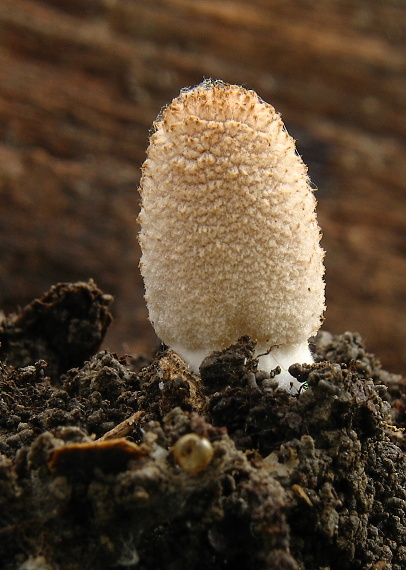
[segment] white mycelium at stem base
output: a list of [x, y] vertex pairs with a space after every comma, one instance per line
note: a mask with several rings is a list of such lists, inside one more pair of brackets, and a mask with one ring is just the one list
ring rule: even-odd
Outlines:
[[306, 168], [296, 151], [294, 141], [287, 133], [279, 116], [271, 105], [264, 102], [252, 91], [219, 82], [207, 82], [183, 93], [164, 109], [155, 123], [143, 169], [140, 189], [142, 200], [140, 218], [141, 271], [144, 279], [149, 316], [159, 337], [186, 360], [196, 372], [205, 355], [230, 346], [245, 334], [257, 342], [257, 355], [275, 347], [268, 356], [261, 357], [258, 368], [271, 370], [279, 364], [283, 372], [275, 378], [288, 390], [292, 381], [294, 389], [299, 385], [287, 371], [291, 363], [313, 362], [306, 340], [318, 330], [324, 308], [323, 253], [315, 211], [316, 201], [309, 185]]

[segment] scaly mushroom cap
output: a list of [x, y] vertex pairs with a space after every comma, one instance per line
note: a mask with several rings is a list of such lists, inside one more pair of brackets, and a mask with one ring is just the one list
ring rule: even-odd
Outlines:
[[248, 335], [262, 347], [302, 343], [318, 330], [324, 308], [323, 251], [319, 245], [320, 233], [315, 214], [316, 201], [309, 185], [306, 167], [296, 152], [294, 140], [287, 133], [281, 119], [272, 106], [261, 100], [255, 92], [220, 82], [206, 82], [190, 90], [182, 92], [162, 113], [155, 122], [141, 179], [142, 206], [140, 216], [141, 271], [144, 278], [149, 315], [158, 336], [170, 346], [188, 351], [210, 351], [225, 348], [244, 335]]

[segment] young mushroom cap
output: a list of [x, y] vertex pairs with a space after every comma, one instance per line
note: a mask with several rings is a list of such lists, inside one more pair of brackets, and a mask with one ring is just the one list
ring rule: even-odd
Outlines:
[[[212, 351], [225, 348], [245, 334], [257, 342], [257, 352], [261, 353], [275, 347], [269, 355], [267, 367], [274, 367], [279, 363], [284, 370], [293, 362], [312, 362], [307, 341], [319, 328], [324, 307], [323, 252], [320, 246], [320, 232], [315, 213], [316, 200], [310, 187], [306, 167], [297, 153], [294, 141], [287, 132], [279, 115], [253, 91], [220, 82], [205, 82], [190, 90], [184, 91], [165, 108], [155, 123], [142, 173], [141, 185], [140, 242], [142, 253], [140, 265], [144, 280], [149, 315], [158, 336], [185, 359], [196, 371], [202, 359]], [[288, 373], [285, 380], [294, 380]]]

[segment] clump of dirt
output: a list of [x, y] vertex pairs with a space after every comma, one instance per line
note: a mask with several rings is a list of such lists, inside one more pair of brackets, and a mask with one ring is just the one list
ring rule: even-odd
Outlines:
[[102, 293], [91, 279], [88, 283], [61, 283], [54, 286], [40, 299], [36, 299], [17, 313], [6, 316], [0, 312], [0, 359], [16, 367], [29, 366], [42, 359], [47, 362], [49, 375], [55, 378], [70, 368], [80, 365], [98, 350], [112, 319], [109, 310], [114, 297]]
[[[254, 354], [255, 344], [246, 337], [225, 351], [213, 354], [202, 363], [200, 377], [190, 372], [181, 358], [170, 350], [158, 355], [152, 362], [120, 357], [105, 351], [90, 356], [89, 350], [107, 329], [109, 297], [85, 292], [95, 284], [56, 285], [52, 292], [69, 291], [70, 304], [60, 311], [60, 304], [34, 301], [29, 307], [34, 329], [20, 327], [19, 315], [7, 318], [0, 333], [10, 338], [2, 346], [3, 362], [0, 369], [0, 556], [5, 570], [91, 569], [136, 568], [141, 570], [214, 569], [307, 569], [401, 569], [406, 567], [406, 465], [404, 436], [406, 387], [402, 379], [382, 370], [379, 361], [366, 351], [358, 334], [349, 333], [336, 337], [323, 332], [314, 339], [315, 365], [293, 365], [289, 372], [303, 382], [303, 389], [295, 396], [277, 389], [277, 368], [270, 376], [259, 370]], [[67, 334], [75, 318], [75, 328], [100, 332], [74, 339]], [[72, 342], [77, 345], [74, 358], [69, 353]]]

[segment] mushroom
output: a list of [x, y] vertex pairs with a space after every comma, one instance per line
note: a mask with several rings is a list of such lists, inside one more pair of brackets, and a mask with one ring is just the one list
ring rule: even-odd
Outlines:
[[141, 201], [139, 240], [142, 252], [140, 266], [145, 285], [145, 296], [151, 321], [158, 336], [187, 362], [193, 371], [198, 372], [202, 360], [213, 351], [224, 349], [246, 334], [255, 340], [260, 369], [270, 371], [279, 365], [282, 371], [276, 378], [282, 388], [295, 392], [300, 385], [287, 370], [292, 363], [313, 363], [307, 340], [319, 329], [324, 308], [323, 251], [320, 245], [320, 232], [315, 213], [316, 200], [310, 186], [306, 167], [297, 153], [294, 140], [289, 136], [279, 115], [253, 91], [218, 81], [206, 81], [196, 87], [182, 92], [157, 118], [143, 167], [140, 187]]

